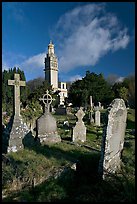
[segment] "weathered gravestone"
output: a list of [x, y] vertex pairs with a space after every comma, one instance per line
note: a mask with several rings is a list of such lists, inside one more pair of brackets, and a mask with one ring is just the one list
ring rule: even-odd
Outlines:
[[37, 136], [40, 140], [41, 144], [42, 142], [47, 143], [53, 143], [60, 142], [61, 140], [60, 136], [58, 135], [57, 128], [56, 120], [51, 114], [49, 111], [50, 109], [50, 105], [52, 102], [52, 98], [48, 91], [47, 89], [46, 94], [45, 94], [42, 96], [44, 97], [39, 99], [42, 100], [45, 106], [45, 110], [43, 115], [39, 118], [37, 120], [36, 124], [37, 132]]
[[125, 132], [126, 128], [127, 110], [123, 99], [114, 99], [110, 105], [110, 106], [108, 109], [108, 119], [106, 128], [104, 130], [102, 142], [101, 155], [100, 161], [99, 164], [99, 173], [103, 178], [104, 179], [107, 175], [107, 173], [114, 173], [120, 168], [121, 164], [121, 154], [123, 149]]
[[82, 111], [82, 107], [80, 107], [80, 109], [78, 111], [75, 115], [77, 116], [78, 120], [76, 123], [76, 125], [73, 129], [72, 141], [74, 142], [81, 141], [83, 142], [86, 141], [86, 126], [85, 126], [83, 121], [82, 120], [85, 114], [83, 110]]
[[95, 124], [96, 126], [100, 126], [100, 112], [101, 111], [97, 110], [95, 112]]
[[26, 123], [24, 123], [22, 118], [20, 114], [20, 86], [25, 86], [25, 81], [20, 81], [20, 75], [15, 73], [14, 76], [14, 80], [8, 80], [8, 85], [13, 85], [14, 87], [14, 118], [11, 131], [10, 134], [9, 144], [8, 148], [8, 152], [12, 151], [14, 152], [18, 151], [18, 150], [23, 148], [22, 140], [24, 137], [29, 131], [28, 127], [27, 127]]

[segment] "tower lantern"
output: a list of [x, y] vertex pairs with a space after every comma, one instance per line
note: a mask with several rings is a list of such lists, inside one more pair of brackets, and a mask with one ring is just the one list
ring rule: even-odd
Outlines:
[[48, 53], [49, 55], [54, 54], [54, 43], [53, 45], [51, 40], [50, 43], [48, 46]]

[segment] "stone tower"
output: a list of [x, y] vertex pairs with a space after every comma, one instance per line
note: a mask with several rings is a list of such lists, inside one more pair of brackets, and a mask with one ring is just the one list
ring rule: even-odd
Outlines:
[[45, 70], [44, 68], [45, 74], [45, 80], [47, 80], [52, 86], [54, 90], [57, 90], [58, 88], [58, 61], [57, 57], [54, 53], [54, 46], [52, 42], [50, 40], [50, 44], [48, 46], [48, 52], [45, 59]]

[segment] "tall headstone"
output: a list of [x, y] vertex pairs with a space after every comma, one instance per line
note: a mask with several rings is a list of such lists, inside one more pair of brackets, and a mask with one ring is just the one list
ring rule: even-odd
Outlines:
[[100, 112], [101, 111], [97, 110], [95, 112], [95, 124], [96, 126], [100, 126]]
[[49, 110], [50, 110], [50, 104], [51, 104], [53, 99], [52, 98], [47, 89], [46, 94], [43, 95], [43, 98], [38, 99], [41, 100], [42, 100], [45, 106], [45, 110], [43, 114], [40, 118], [37, 119], [37, 125], [36, 123], [37, 131], [37, 137], [39, 137], [41, 143], [54, 143], [61, 142], [61, 139], [59, 135], [58, 136], [56, 120], [51, 114]]
[[92, 96], [90, 96], [90, 106], [92, 110], [93, 105], [92, 100]]
[[72, 141], [74, 142], [81, 141], [83, 142], [86, 141], [86, 127], [82, 119], [83, 119], [83, 118], [85, 114], [83, 110], [82, 111], [82, 107], [80, 107], [80, 109], [78, 111], [75, 115], [77, 116], [78, 120], [76, 123], [76, 125], [73, 129]]
[[101, 156], [99, 164], [99, 173], [103, 178], [104, 180], [107, 175], [108, 172], [113, 173], [114, 173], [120, 168], [121, 164], [121, 154], [123, 149], [124, 143], [124, 139], [126, 127], [127, 114], [127, 110], [123, 99], [114, 99], [110, 105], [110, 106], [108, 109], [108, 119], [106, 128], [104, 130], [102, 142], [101, 152]]
[[92, 96], [90, 96], [90, 123], [94, 123], [93, 114], [93, 107]]
[[11, 131], [10, 134], [9, 144], [8, 148], [8, 152], [12, 151], [14, 152], [18, 151], [18, 150], [23, 148], [22, 140], [24, 137], [29, 131], [28, 127], [27, 127], [26, 123], [24, 123], [22, 118], [20, 114], [20, 86], [25, 86], [25, 81], [20, 81], [20, 75], [16, 73], [14, 75], [14, 80], [8, 80], [8, 85], [10, 85], [14, 86], [14, 118]]

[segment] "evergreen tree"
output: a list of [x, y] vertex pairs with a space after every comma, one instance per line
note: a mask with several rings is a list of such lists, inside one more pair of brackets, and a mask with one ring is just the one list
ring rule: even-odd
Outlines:
[[111, 91], [111, 87], [105, 79], [104, 80], [103, 74], [100, 74], [98, 75], [92, 72], [91, 74], [88, 70], [86, 73], [86, 76], [80, 80], [75, 81], [70, 87], [68, 94], [69, 98], [69, 102], [72, 102], [74, 106], [87, 106], [89, 103], [89, 99], [91, 95], [92, 95], [94, 103], [96, 103], [100, 101], [103, 105], [107, 105], [113, 100], [114, 96], [114, 94], [112, 90]]

